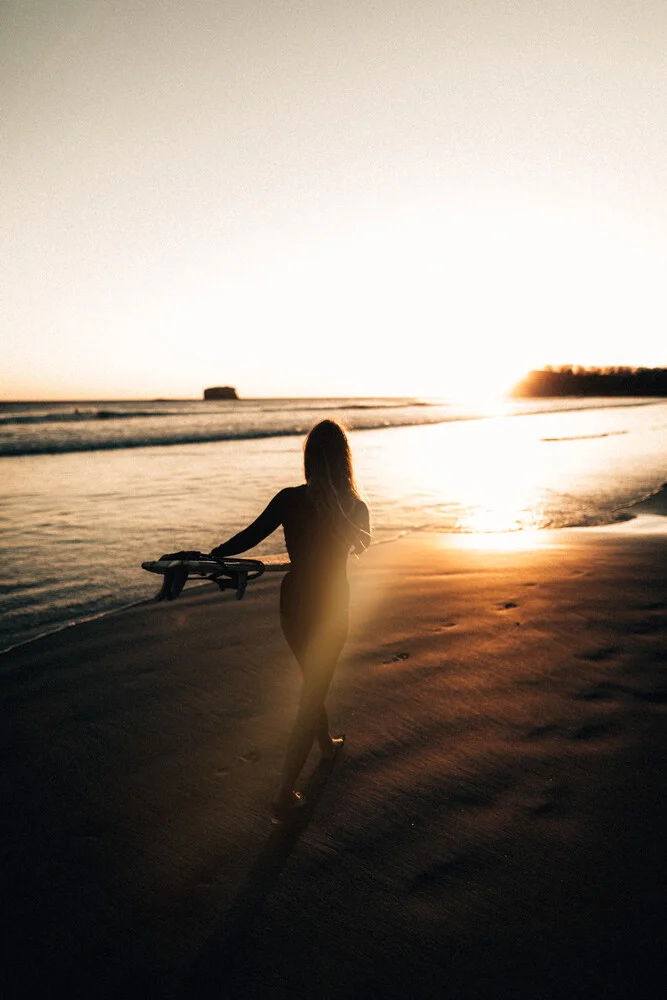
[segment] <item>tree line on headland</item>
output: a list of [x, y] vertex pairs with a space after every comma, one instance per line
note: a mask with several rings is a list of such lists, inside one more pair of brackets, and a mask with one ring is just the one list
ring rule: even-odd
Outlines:
[[643, 397], [660, 396], [667, 397], [667, 368], [642, 368], [620, 367], [586, 368], [575, 366], [552, 367], [548, 366], [543, 369], [529, 372], [511, 391], [512, 397], [623, 396]]

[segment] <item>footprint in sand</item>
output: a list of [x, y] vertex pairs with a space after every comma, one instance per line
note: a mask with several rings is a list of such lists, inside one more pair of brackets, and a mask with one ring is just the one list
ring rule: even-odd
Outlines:
[[93, 821], [88, 821], [84, 820], [73, 830], [69, 832], [74, 836], [90, 842], [98, 841], [104, 836], [107, 831], [106, 827], [101, 823]]
[[604, 701], [613, 700], [623, 689], [617, 684], [606, 682], [602, 682], [594, 687], [577, 693], [574, 696], [576, 700], [593, 701]]
[[388, 659], [382, 661], [383, 665], [403, 661], [409, 658], [409, 652], [399, 652], [394, 655]]
[[527, 804], [527, 810], [535, 816], [541, 816], [552, 813], [557, 810], [557, 801], [546, 798]]
[[622, 648], [615, 646], [608, 646], [606, 647], [599, 647], [599, 648], [577, 654], [580, 659], [592, 662], [599, 662], [607, 660], [611, 658], [616, 654], [622, 652]]
[[565, 793], [564, 787], [550, 782], [543, 785], [525, 790], [525, 796], [522, 803], [525, 809], [534, 816], [542, 816], [561, 811], [564, 805]]
[[444, 882], [463, 874], [469, 874], [480, 866], [473, 858], [460, 855], [446, 859], [435, 865], [414, 875], [410, 882], [410, 890], [415, 891], [427, 891], [431, 889], [436, 889]]
[[588, 740], [601, 738], [610, 734], [615, 727], [601, 723], [587, 723], [572, 731], [569, 735], [571, 739], [582, 740]]
[[666, 623], [663, 616], [653, 619], [643, 619], [632, 622], [627, 626], [628, 631], [634, 634], [641, 635], [649, 634], [655, 632], [660, 631], [664, 628]]
[[216, 872], [212, 870], [203, 870], [200, 874], [194, 887], [194, 891], [197, 896], [203, 895], [204, 896], [216, 888]]
[[594, 701], [610, 700], [619, 695], [626, 695], [641, 701], [657, 704], [663, 704], [667, 702], [667, 685], [658, 685], [653, 688], [643, 689], [617, 683], [603, 682], [593, 688], [585, 690], [575, 695], [577, 700]]
[[641, 700], [656, 704], [663, 704], [667, 703], [667, 686], [663, 685], [647, 690], [636, 689], [632, 691], [633, 696]]
[[526, 740], [537, 740], [561, 735], [561, 730], [559, 726], [553, 724], [537, 725], [528, 731], [521, 737]]

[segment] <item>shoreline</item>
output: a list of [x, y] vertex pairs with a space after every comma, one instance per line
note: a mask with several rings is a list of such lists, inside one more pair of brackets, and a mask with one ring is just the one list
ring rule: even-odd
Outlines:
[[[667, 533], [667, 516], [661, 511], [665, 504], [660, 490], [635, 505], [650, 504], [649, 510], [616, 521], [598, 525], [582, 525], [540, 529], [523, 529], [507, 532], [456, 532], [435, 530], [432, 526], [410, 529], [372, 543], [373, 547], [380, 545], [391, 545], [404, 538], [425, 534], [443, 535], [461, 541], [453, 543], [455, 547], [488, 549], [507, 548], [531, 548], [530, 540], [534, 539], [540, 548], [543, 543], [542, 535], [573, 531], [589, 531], [622, 533], [626, 531], [634, 535]], [[2, 656], [33, 643], [89, 622], [120, 614], [132, 608], [153, 604], [154, 597], [135, 600], [73, 621], [66, 622], [0, 649], [0, 671], [2, 667]], [[276, 554], [262, 556], [266, 572], [280, 572], [289, 570], [289, 559], [286, 551]], [[208, 581], [193, 581], [187, 585], [188, 592], [195, 586], [206, 586]], [[661, 502], [658, 514], [653, 511], [653, 499], [660, 495]], [[514, 545], [519, 539], [522, 544]]]
[[[667, 813], [660, 792], [667, 780], [665, 534], [612, 528], [542, 532], [539, 548], [493, 550], [456, 545], [461, 536], [419, 533], [371, 549], [350, 570], [354, 612], [350, 636], [329, 699], [332, 725], [348, 734], [344, 755], [322, 787], [307, 827], [281, 840], [268, 816], [299, 688], [298, 671], [280, 634], [277, 611], [278, 573], [264, 574], [241, 601], [196, 586], [173, 603], [141, 604], [6, 653], [0, 678], [5, 714], [1, 766], [5, 899], [11, 917], [5, 976], [18, 998], [56, 995], [192, 1000], [220, 995], [247, 1000], [303, 996], [464, 997], [468, 1000], [659, 997], [663, 987]], [[302, 781], [307, 786], [318, 762], [314, 753]]]

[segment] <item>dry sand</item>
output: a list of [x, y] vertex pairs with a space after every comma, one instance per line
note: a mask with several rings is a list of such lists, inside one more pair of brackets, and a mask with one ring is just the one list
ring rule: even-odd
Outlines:
[[327, 780], [310, 760], [314, 810], [300, 830], [273, 827], [267, 816], [298, 691], [298, 673], [278, 630], [278, 573], [264, 575], [240, 602], [207, 586], [189, 588], [175, 604], [146, 604], [31, 643], [0, 657], [3, 704], [3, 896], [8, 919], [2, 968], [6, 997], [254, 997], [662, 998], [666, 941], [667, 611], [665, 519], [653, 516], [621, 528], [562, 531], [510, 539], [525, 549], [474, 548], [469, 540], [425, 533], [371, 549], [351, 574], [355, 606], [353, 629], [330, 696], [331, 715], [348, 742]]

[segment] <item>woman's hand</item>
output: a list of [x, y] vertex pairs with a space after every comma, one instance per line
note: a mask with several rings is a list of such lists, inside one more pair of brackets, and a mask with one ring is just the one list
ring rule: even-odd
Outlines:
[[195, 550], [181, 550], [174, 553], [165, 554], [160, 557], [160, 561], [167, 561], [184, 560], [195, 561], [205, 559], [207, 555]]

